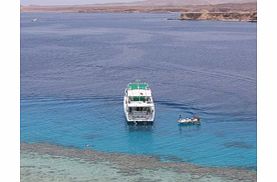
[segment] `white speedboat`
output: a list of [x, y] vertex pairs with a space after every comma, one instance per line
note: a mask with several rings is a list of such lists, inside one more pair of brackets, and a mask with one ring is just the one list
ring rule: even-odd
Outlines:
[[178, 123], [183, 124], [200, 124], [200, 118], [196, 116], [195, 116], [191, 118], [179, 118], [177, 121]]
[[126, 89], [125, 88], [124, 105], [124, 110], [127, 122], [130, 123], [151, 123], [154, 121], [155, 117], [155, 108], [151, 90], [148, 84], [147, 83], [143, 83], [139, 81], [135, 81], [137, 82], [129, 83], [128, 85]]

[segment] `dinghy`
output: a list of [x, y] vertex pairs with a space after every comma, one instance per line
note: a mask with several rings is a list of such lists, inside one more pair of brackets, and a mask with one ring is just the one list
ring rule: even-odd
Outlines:
[[182, 118], [180, 117], [177, 121], [178, 123], [183, 124], [200, 124], [200, 117], [196, 116], [191, 117], [193, 118]]

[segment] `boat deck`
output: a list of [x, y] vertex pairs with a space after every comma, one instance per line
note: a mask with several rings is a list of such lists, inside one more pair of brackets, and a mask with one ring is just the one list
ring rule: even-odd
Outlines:
[[146, 83], [132, 83], [128, 84], [128, 89], [133, 90], [142, 89], [140, 90], [145, 90], [149, 89], [149, 85]]

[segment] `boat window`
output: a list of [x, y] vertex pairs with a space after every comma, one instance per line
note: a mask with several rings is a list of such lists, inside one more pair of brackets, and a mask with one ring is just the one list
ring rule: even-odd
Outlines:
[[150, 112], [150, 107], [135, 107], [134, 110], [137, 111], [145, 111]]
[[141, 101], [145, 102], [146, 101], [146, 97], [144, 96], [133, 96], [135, 97], [130, 97], [130, 100], [133, 101]]

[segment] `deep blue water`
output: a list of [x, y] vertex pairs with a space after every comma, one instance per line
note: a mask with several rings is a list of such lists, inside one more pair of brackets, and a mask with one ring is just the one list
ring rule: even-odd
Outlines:
[[[49, 14], [21, 13], [21, 142], [43, 142], [82, 148], [91, 148], [101, 151], [154, 155], [166, 161], [184, 161], [207, 166], [221, 166], [251, 168], [256, 168], [257, 147], [256, 128], [256, 87], [256, 24], [239, 22], [197, 21], [175, 21], [166, 19], [177, 17], [177, 14], [87, 14], [55, 13]], [[156, 119], [153, 126], [128, 126], [125, 121], [123, 110], [123, 95], [126, 84], [137, 79], [148, 82], [153, 92], [154, 99], [156, 103]], [[198, 114], [202, 119], [202, 124], [198, 126], [180, 126], [175, 122], [179, 115], [188, 116]], [[32, 22], [32, 18], [38, 18], [37, 22]]]

